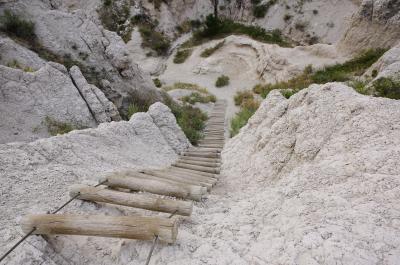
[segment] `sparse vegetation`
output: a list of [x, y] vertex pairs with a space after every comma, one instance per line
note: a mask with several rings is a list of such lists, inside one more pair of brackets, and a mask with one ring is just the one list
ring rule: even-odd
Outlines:
[[371, 77], [375, 78], [378, 74], [378, 70], [374, 69], [373, 71], [372, 69]]
[[12, 68], [19, 69], [20, 69], [26, 72], [34, 72], [34, 69], [28, 66], [24, 66], [18, 62], [18, 61], [14, 59], [14, 60], [11, 61], [7, 63], [7, 66]]
[[231, 129], [230, 133], [232, 137], [239, 133], [239, 131], [242, 127], [246, 125], [248, 121], [254, 113], [255, 113], [259, 106], [259, 102], [253, 99], [247, 99], [242, 102], [239, 112], [237, 113], [231, 121]]
[[158, 54], [156, 55], [166, 55], [169, 49], [170, 45], [170, 41], [163, 35], [155, 30], [155, 25], [147, 23], [139, 26], [139, 31], [141, 34], [143, 41], [141, 46], [149, 48], [153, 50]]
[[129, 105], [127, 112], [127, 119], [129, 120], [133, 114], [138, 113], [136, 112], [141, 112], [140, 108], [138, 106], [133, 103]]
[[293, 17], [289, 14], [285, 14], [283, 18], [286, 23], [288, 21]]
[[178, 124], [182, 129], [185, 134], [192, 144], [196, 145], [202, 137], [202, 131], [205, 126], [205, 122], [208, 118], [206, 114], [201, 111], [200, 109], [192, 107], [191, 105], [186, 104], [182, 106], [174, 102], [172, 98], [167, 95], [169, 94], [164, 93], [164, 103], [169, 107], [176, 118]]
[[299, 21], [295, 23], [295, 29], [298, 30], [302, 32], [304, 32], [307, 26], [307, 23], [302, 21]]
[[384, 97], [394, 99], [400, 99], [400, 82], [397, 82], [390, 78], [387, 78], [383, 77], [376, 80], [372, 83], [375, 93], [376, 91], [376, 96], [380, 97]]
[[191, 55], [192, 51], [191, 49], [178, 49], [173, 60], [174, 63], [176, 64], [180, 64], [185, 62], [187, 58]]
[[321, 84], [329, 82], [342, 82], [351, 80], [355, 76], [361, 76], [366, 70], [370, 66], [379, 59], [386, 50], [384, 49], [371, 49], [364, 52], [352, 59], [341, 64], [337, 64], [323, 68], [314, 72], [311, 66], [307, 67], [302, 74], [287, 81], [278, 82], [274, 84], [257, 85], [252, 89], [256, 93], [261, 94], [262, 97], [266, 97], [271, 90], [276, 89], [291, 89], [295, 93], [302, 89], [303, 89], [314, 83]]
[[271, 0], [266, 3], [262, 4], [260, 4], [260, 1], [254, 1], [254, 0], [252, 1], [253, 5], [252, 12], [254, 17], [259, 18], [264, 18], [269, 9], [272, 5], [276, 4], [277, 0]]
[[222, 75], [218, 77], [215, 84], [216, 87], [221, 87], [229, 85], [229, 80], [230, 80], [228, 76]]
[[98, 10], [99, 17], [102, 24], [107, 30], [114, 31], [127, 43], [131, 38], [132, 26], [130, 23], [125, 22], [129, 20], [130, 14], [130, 2], [127, 0], [121, 1], [107, 0], [103, 0], [103, 4]]
[[238, 91], [234, 97], [234, 102], [236, 106], [240, 106], [245, 101], [252, 100], [254, 99], [254, 95], [251, 91], [247, 90], [243, 91]]
[[45, 124], [50, 135], [55, 136], [60, 134], [61, 135], [69, 132], [75, 129], [81, 129], [83, 128], [76, 127], [71, 124], [65, 122], [61, 122], [54, 119], [48, 116], [45, 117], [44, 124]]
[[200, 56], [205, 58], [211, 56], [212, 54], [223, 46], [225, 42], [225, 41], [225, 40], [218, 43], [214, 46], [206, 49], [200, 54]]
[[216, 98], [214, 95], [208, 94], [202, 94], [198, 92], [194, 92], [189, 95], [181, 98], [182, 102], [188, 103], [193, 105], [194, 104], [198, 102], [201, 103], [205, 103], [216, 102]]
[[193, 36], [190, 40], [183, 44], [184, 47], [190, 47], [198, 45], [213, 39], [226, 37], [226, 36], [234, 34], [241, 34], [246, 35], [250, 37], [255, 40], [267, 43], [273, 43], [282, 46], [286, 47], [290, 46], [283, 38], [280, 31], [276, 30], [269, 32], [262, 28], [258, 26], [245, 25], [228, 19], [223, 19], [217, 18], [212, 15], [208, 15], [205, 21], [203, 26], [198, 30], [193, 33]]
[[21, 18], [17, 15], [8, 10], [5, 10], [3, 15], [0, 18], [0, 30], [4, 32], [8, 35], [26, 41], [34, 41], [36, 38], [35, 30], [35, 26], [33, 22], [25, 20]]
[[200, 85], [190, 83], [178, 82], [177, 82], [172, 85], [163, 87], [162, 89], [167, 92], [168, 91], [176, 89], [181, 89], [192, 90], [197, 91], [201, 93], [207, 94], [209, 93], [207, 89], [199, 86]]
[[152, 80], [154, 81], [153, 82], [155, 86], [159, 88], [163, 86], [162, 85], [161, 81], [157, 78], [156, 78]]

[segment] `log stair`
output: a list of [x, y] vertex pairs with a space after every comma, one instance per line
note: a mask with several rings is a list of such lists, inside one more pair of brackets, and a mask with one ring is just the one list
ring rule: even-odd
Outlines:
[[180, 155], [178, 160], [169, 167], [159, 170], [145, 170], [135, 171], [129, 170], [112, 173], [101, 180], [101, 185], [95, 187], [81, 184], [77, 184], [70, 187], [70, 199], [78, 199], [95, 203], [104, 203], [131, 207], [171, 214], [170, 218], [155, 216], [106, 216], [59, 214], [43, 214], [27, 215], [22, 219], [21, 225], [24, 232], [42, 235], [56, 234], [113, 237], [144, 240], [152, 240], [155, 236], [161, 241], [168, 243], [175, 243], [178, 231], [178, 219], [176, 215], [185, 216], [191, 216], [194, 201], [198, 201], [215, 186], [218, 180], [221, 166], [221, 158], [220, 153], [224, 145], [225, 135], [225, 114], [226, 102], [217, 100], [204, 131], [204, 138], [200, 140], [197, 146], [192, 146]]

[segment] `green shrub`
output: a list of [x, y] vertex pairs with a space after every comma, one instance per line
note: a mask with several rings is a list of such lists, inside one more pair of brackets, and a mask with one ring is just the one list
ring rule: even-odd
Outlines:
[[107, 0], [103, 0], [103, 4], [98, 10], [99, 17], [102, 24], [107, 30], [113, 31], [117, 33], [126, 43], [131, 39], [132, 25], [126, 23], [130, 16], [130, 3], [128, 0], [120, 1]]
[[47, 127], [48, 132], [53, 136], [58, 135], [64, 134], [69, 132], [75, 129], [78, 129], [78, 127], [76, 128], [72, 125], [68, 123], [58, 121], [48, 116], [47, 115], [44, 122]]
[[286, 81], [280, 82], [273, 84], [256, 85], [253, 89], [254, 92], [265, 98], [272, 89], [283, 89], [281, 90], [291, 89], [295, 93], [302, 89], [303, 89], [314, 83], [323, 84], [330, 82], [342, 82], [351, 80], [355, 76], [361, 75], [374, 63], [382, 56], [385, 51], [384, 49], [371, 49], [361, 53], [361, 54], [352, 59], [341, 64], [337, 64], [323, 68], [323, 69], [313, 72], [311, 65], [304, 69], [303, 73]]
[[252, 1], [253, 5], [253, 10], [252, 8], [253, 16], [257, 18], [261, 18], [265, 17], [266, 13], [268, 12], [269, 8], [277, 2], [277, 0], [270, 0], [270, 1], [264, 4], [260, 4], [260, 1]]
[[8, 34], [8, 35], [16, 37], [26, 41], [31, 41], [36, 39], [35, 31], [35, 27], [33, 22], [25, 20], [21, 18], [17, 15], [8, 10], [5, 10], [3, 15], [1, 16], [0, 17], [0, 30]]
[[132, 115], [138, 112], [141, 112], [140, 108], [134, 104], [133, 103], [129, 105], [127, 112], [127, 116], [128, 120], [130, 119]]
[[176, 118], [178, 124], [181, 128], [189, 140], [192, 144], [196, 145], [202, 137], [202, 131], [205, 126], [205, 122], [208, 118], [207, 115], [197, 108], [191, 106], [186, 104], [182, 106], [174, 102], [172, 98], [168, 96], [165, 92], [163, 96], [164, 98], [164, 103], [169, 107]]
[[234, 102], [236, 106], [238, 106], [242, 105], [243, 102], [249, 100], [253, 100], [254, 98], [254, 96], [252, 92], [248, 90], [244, 91], [238, 91], [234, 97]]
[[229, 85], [229, 80], [230, 80], [228, 76], [222, 75], [218, 77], [215, 84], [216, 87], [221, 87]]
[[152, 80], [154, 81], [153, 82], [155, 86], [159, 88], [163, 86], [162, 85], [161, 81], [157, 78], [156, 78]]
[[177, 82], [170, 86], [166, 86], [162, 88], [164, 91], [168, 91], [176, 89], [181, 89], [192, 90], [200, 92], [200, 93], [209, 94], [208, 90], [207, 89], [196, 84], [181, 82]]
[[159, 55], [166, 55], [169, 49], [170, 45], [170, 41], [160, 33], [155, 30], [155, 26], [149, 24], [139, 25], [139, 31], [143, 39], [142, 46], [145, 47], [149, 48], [153, 50]]
[[192, 104], [192, 105], [198, 102], [201, 103], [203, 103], [216, 102], [216, 98], [215, 96], [210, 94], [206, 95], [201, 94], [197, 92], [194, 92], [189, 95], [182, 97], [181, 100], [186, 103]]
[[283, 96], [287, 99], [288, 99], [293, 95], [295, 94], [295, 91], [291, 90], [282, 90], [280, 91]]
[[180, 64], [185, 62], [187, 58], [191, 55], [192, 51], [191, 49], [178, 49], [173, 60], [174, 63], [176, 64]]
[[225, 40], [218, 43], [214, 46], [206, 49], [200, 54], [200, 56], [205, 58], [211, 56], [212, 54], [223, 46], [225, 42], [225, 41]]
[[378, 70], [374, 69], [373, 71], [372, 69], [371, 77], [375, 78], [378, 74]]
[[366, 90], [366, 82], [361, 81], [357, 80], [355, 80], [348, 83], [349, 86], [354, 88], [354, 90], [361, 94], [362, 94], [366, 95], [370, 93]]
[[7, 63], [7, 66], [12, 68], [19, 69], [20, 69], [26, 72], [32, 72], [36, 71], [31, 67], [27, 66], [24, 66], [18, 62], [18, 61], [14, 59], [14, 60], [11, 61]]
[[384, 97], [394, 99], [400, 99], [400, 82], [397, 82], [389, 78], [382, 77], [372, 83], [374, 89], [376, 93], [376, 96], [380, 97]]
[[238, 113], [236, 113], [236, 114], [231, 121], [231, 129], [230, 133], [232, 137], [239, 133], [239, 131], [242, 127], [246, 125], [248, 121], [254, 113], [255, 113], [259, 106], [259, 102], [253, 99], [247, 99], [249, 100], [244, 100], [241, 105], [241, 107]]
[[289, 14], [285, 14], [283, 18], [286, 23], [288, 21], [293, 17]]
[[234, 34], [241, 34], [246, 35], [250, 37], [255, 40], [267, 43], [271, 43], [286, 47], [290, 46], [282, 37], [280, 31], [268, 32], [264, 29], [258, 26], [245, 25], [234, 21], [229, 19], [224, 19], [216, 18], [212, 15], [208, 15], [205, 21], [203, 26], [198, 30], [193, 33], [193, 37], [188, 41], [181, 46], [185, 47], [189, 47], [201, 44], [207, 41], [218, 38], [222, 38]]

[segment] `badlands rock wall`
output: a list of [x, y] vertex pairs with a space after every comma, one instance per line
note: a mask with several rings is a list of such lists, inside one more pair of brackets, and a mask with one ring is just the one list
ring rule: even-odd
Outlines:
[[[151, 113], [135, 113], [129, 121], [112, 122], [100, 124], [98, 128], [75, 131], [64, 135], [39, 140], [29, 143], [12, 143], [0, 145], [0, 179], [2, 184], [0, 188], [1, 199], [0, 208], [2, 215], [0, 219], [0, 253], [4, 253], [9, 246], [20, 238], [20, 230], [18, 224], [19, 218], [28, 213], [44, 213], [59, 206], [68, 199], [68, 186], [75, 183], [97, 184], [98, 179], [111, 172], [127, 169], [154, 168], [166, 166], [177, 160], [177, 149], [182, 150], [188, 148], [190, 144], [177, 124], [171, 111], [164, 105], [158, 103], [151, 107]], [[9, 264], [126, 264], [123, 257], [120, 263], [116, 263], [115, 252], [117, 247], [123, 249], [122, 240], [81, 237], [54, 237], [51, 245], [41, 238], [31, 237], [28, 242], [21, 246], [5, 263]], [[123, 211], [113, 207], [103, 207], [100, 211], [98, 206], [77, 201], [68, 207], [67, 211], [71, 213], [124, 215]], [[160, 125], [159, 114], [167, 121]], [[177, 134], [173, 143], [171, 141], [173, 131]], [[123, 251], [123, 255], [128, 254]]]
[[233, 200], [236, 192], [244, 193], [238, 204], [233, 203], [229, 208], [242, 207], [240, 213], [250, 212], [253, 220], [251, 231], [255, 236], [241, 257], [249, 264], [394, 264], [399, 263], [400, 247], [399, 211], [400, 173], [400, 105], [399, 101], [360, 95], [347, 86], [335, 82], [323, 85], [313, 85], [299, 92], [287, 100], [277, 91], [272, 91], [256, 113], [234, 138], [228, 142], [223, 152], [223, 174], [229, 177], [227, 184], [232, 188]]
[[95, 86], [88, 83], [77, 66], [73, 66], [69, 71], [61, 64], [51, 62], [47, 63], [36, 54], [8, 38], [0, 38], [1, 64], [8, 65], [15, 61], [22, 70], [0, 65], [0, 143], [19, 141], [31, 141], [41, 138], [50, 136], [46, 119], [58, 122], [66, 123], [76, 128], [83, 128], [94, 127], [103, 122], [121, 119], [116, 107], [105, 97], [104, 93]]
[[69, 11], [58, 1], [22, 0], [6, 2], [0, 6], [0, 13], [7, 9], [11, 10], [22, 17], [35, 23], [35, 32], [39, 41], [44, 48], [67, 60], [75, 60], [85, 67], [80, 69], [92, 83], [96, 83], [106, 96], [121, 110], [125, 111], [131, 102], [133, 97], [143, 100], [151, 99], [152, 102], [161, 100], [161, 96], [151, 80], [148, 74], [143, 72], [130, 58], [126, 45], [116, 33], [104, 29], [90, 11], [88, 15], [81, 9]]
[[351, 24], [338, 46], [345, 52], [348, 53], [354, 53], [367, 48], [387, 48], [392, 47], [399, 43], [400, 37], [400, 2], [396, 0], [364, 0], [361, 5], [357, 13], [353, 16]]

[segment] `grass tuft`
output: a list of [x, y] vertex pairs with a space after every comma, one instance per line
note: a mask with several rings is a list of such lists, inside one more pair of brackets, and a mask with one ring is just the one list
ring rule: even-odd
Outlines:
[[82, 129], [77, 127], [76, 127], [71, 124], [63, 122], [58, 121], [48, 116], [47, 115], [44, 122], [46, 126], [48, 131], [52, 136], [61, 135], [69, 132], [75, 129]]
[[215, 84], [216, 87], [221, 87], [229, 85], [229, 80], [230, 80], [228, 76], [222, 75], [218, 77]]
[[232, 137], [238, 134], [241, 128], [245, 126], [249, 120], [257, 110], [259, 106], [259, 102], [254, 99], [255, 98], [251, 98], [243, 101], [241, 104], [239, 112], [235, 115], [231, 121], [231, 129], [230, 133], [231, 137]]
[[245, 101], [254, 100], [254, 96], [252, 92], [248, 90], [244, 90], [246, 91], [238, 91], [234, 97], [234, 102], [236, 106], [240, 106]]
[[187, 58], [191, 55], [192, 51], [191, 49], [178, 49], [173, 60], [174, 63], [176, 64], [180, 64], [185, 62]]
[[225, 40], [218, 43], [214, 46], [206, 49], [199, 55], [204, 58], [211, 56], [212, 54], [223, 46], [225, 42], [225, 41]]
[[35, 28], [35, 26], [33, 22], [25, 20], [21, 18], [17, 15], [13, 13], [9, 10], [5, 10], [3, 15], [1, 16], [0, 17], [0, 30], [11, 36], [13, 36], [26, 41], [31, 41], [36, 39]]
[[181, 98], [182, 102], [192, 104], [192, 105], [198, 102], [201, 103], [205, 103], [216, 102], [216, 98], [214, 95], [210, 94], [205, 95], [197, 92], [194, 92], [189, 95], [185, 96]]

